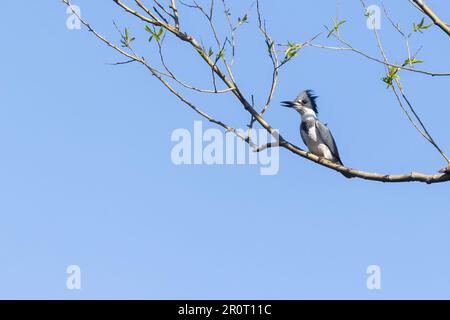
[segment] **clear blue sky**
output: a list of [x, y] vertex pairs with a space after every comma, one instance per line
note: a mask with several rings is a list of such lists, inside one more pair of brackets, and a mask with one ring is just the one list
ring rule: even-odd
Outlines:
[[[279, 174], [261, 177], [257, 165], [175, 166], [171, 161], [171, 133], [178, 128], [192, 129], [199, 117], [167, 92], [139, 65], [111, 66], [106, 63], [122, 60], [83, 29], [70, 31], [66, 27], [66, 8], [58, 1], [5, 1], [0, 12], [3, 42], [0, 58], [0, 298], [248, 298], [287, 299], [310, 298], [450, 298], [450, 214], [448, 203], [450, 184], [387, 184], [348, 179], [281, 149]], [[280, 101], [293, 98], [301, 89], [312, 88], [317, 92], [321, 119], [332, 128], [344, 162], [354, 168], [395, 174], [414, 170], [432, 173], [445, 165], [443, 159], [411, 126], [382, 81], [383, 67], [351, 53], [306, 48], [281, 74], [279, 87], [266, 119], [287, 138], [300, 145], [297, 115], [278, 106]], [[336, 13], [335, 1], [290, 1], [262, 1], [269, 28], [277, 42], [306, 40], [324, 28]], [[448, 93], [449, 79], [401, 73], [406, 92], [441, 146], [450, 153]], [[250, 13], [250, 22], [238, 34], [238, 50], [235, 74], [246, 95], [255, 94], [257, 104], [263, 102], [270, 80], [270, 66], [261, 37], [255, 29], [255, 14]], [[142, 27], [108, 1], [78, 0], [82, 13], [98, 30], [117, 41], [112, 20], [138, 34]], [[413, 49], [425, 45], [418, 58], [425, 60], [421, 68], [449, 72], [450, 39], [434, 27], [421, 34], [413, 35]], [[358, 1], [341, 1], [340, 17], [348, 22], [342, 26], [343, 36], [355, 46], [377, 56], [373, 34], [368, 30]], [[168, 60], [180, 76], [198, 85], [207, 86], [208, 71], [191, 49], [171, 41], [167, 48]], [[248, 120], [239, 103], [230, 96], [213, 97], [189, 95], [203, 108], [242, 129]], [[405, 47], [383, 17], [381, 35], [392, 62], [402, 62], [406, 57]], [[405, 1], [389, 1], [390, 15], [407, 29], [422, 16]], [[366, 267], [379, 264], [382, 272], [381, 291], [366, 289]], [[66, 289], [66, 267], [73, 264], [81, 266], [81, 291]], [[208, 43], [206, 24], [192, 13], [182, 25]], [[232, 1], [232, 12], [242, 16], [252, 1]], [[152, 48], [138, 38], [138, 48], [156, 59]], [[431, 1], [438, 12], [449, 12], [449, 5]], [[333, 44], [322, 37], [318, 42]]]

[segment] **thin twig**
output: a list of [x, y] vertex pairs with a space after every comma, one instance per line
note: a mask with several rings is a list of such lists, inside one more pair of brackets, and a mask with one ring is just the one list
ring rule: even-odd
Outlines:
[[179, 18], [178, 10], [176, 5], [175, 0], [171, 0], [170, 8], [172, 9], [173, 13], [173, 17], [175, 21], [175, 26], [178, 30], [180, 25]]

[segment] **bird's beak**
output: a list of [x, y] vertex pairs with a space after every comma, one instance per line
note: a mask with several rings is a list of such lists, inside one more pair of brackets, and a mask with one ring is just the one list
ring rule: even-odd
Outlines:
[[291, 108], [295, 108], [296, 106], [296, 104], [294, 102], [290, 101], [282, 101], [281, 104], [281, 106]]

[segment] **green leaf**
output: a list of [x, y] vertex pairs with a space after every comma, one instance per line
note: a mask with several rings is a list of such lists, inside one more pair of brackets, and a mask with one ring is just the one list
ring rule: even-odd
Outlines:
[[388, 74], [384, 78], [383, 76], [382, 81], [389, 85], [387, 86], [393, 86], [394, 79], [395, 80], [397, 80], [401, 78], [398, 76], [398, 72], [402, 69], [401, 68], [393, 66], [391, 66], [390, 65]]
[[122, 36], [121, 43], [122, 47], [129, 48], [130, 48], [131, 42], [132, 42], [137, 38], [133, 37], [129, 38], [129, 32], [127, 28], [124, 29], [124, 34]]
[[[288, 41], [288, 47], [285, 51], [285, 57], [283, 63], [285, 63], [287, 62], [298, 55], [299, 50], [302, 49], [303, 45], [304, 44], [291, 43], [293, 42]], [[273, 42], [272, 45], [273, 47]]]
[[346, 20], [342, 20], [338, 22], [333, 18], [332, 17], [333, 23], [333, 27], [330, 29], [326, 27], [329, 32], [327, 36], [328, 39], [332, 34], [336, 32], [337, 34], [340, 30], [340, 26], [346, 22]]
[[153, 38], [157, 41], [160, 41], [161, 38], [164, 33], [164, 29], [162, 27], [157, 31], [153, 27], [153, 31], [148, 25], [146, 25], [145, 30], [149, 33], [151, 34], [148, 41], [150, 42]]
[[409, 58], [405, 60], [402, 66], [405, 67], [403, 66], [411, 65], [419, 63], [423, 63], [425, 61], [421, 60], [418, 59], [414, 57], [413, 58]]
[[239, 16], [238, 19], [238, 26], [240, 26], [245, 23], [248, 23], [248, 15], [246, 14], [245, 13], [244, 17], [240, 18]]
[[424, 33], [421, 31], [429, 28], [434, 24], [425, 25], [425, 18], [423, 17], [419, 23], [420, 24], [413, 23], [413, 32], [419, 32]]
[[223, 49], [221, 49], [217, 55], [216, 53], [216, 59], [218, 60], [224, 58], [225, 54], [225, 50]]

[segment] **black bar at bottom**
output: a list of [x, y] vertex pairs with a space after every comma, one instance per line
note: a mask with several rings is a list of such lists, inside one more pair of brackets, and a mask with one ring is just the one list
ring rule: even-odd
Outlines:
[[[312, 300], [179, 300], [74, 300], [68, 301], [59, 300], [55, 301], [47, 300], [38, 301], [34, 300], [25, 301], [0, 301], [0, 307], [4, 314], [10, 310], [15, 317], [24, 313], [30, 313], [35, 317], [39, 315], [58, 315], [60, 319], [64, 319], [68, 316], [82, 319], [89, 318], [94, 314], [99, 314], [103, 318], [108, 315], [130, 319], [183, 319], [187, 320], [208, 319], [312, 319], [325, 316], [329, 318], [339, 316], [353, 315], [361, 319], [377, 317], [381, 319], [398, 315], [403, 318], [409, 315], [417, 317], [421, 313], [429, 315], [435, 311], [445, 315], [449, 305], [448, 301], [406, 301], [384, 300], [373, 301], [365, 300], [356, 301], [346, 300], [339, 301], [331, 300], [322, 301]], [[443, 312], [439, 312], [441, 307]]]

